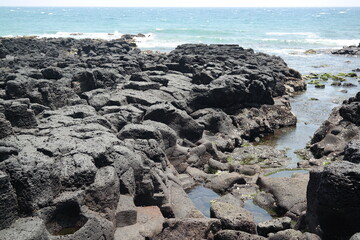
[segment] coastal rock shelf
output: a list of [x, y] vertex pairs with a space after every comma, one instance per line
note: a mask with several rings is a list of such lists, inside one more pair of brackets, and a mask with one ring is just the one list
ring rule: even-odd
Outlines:
[[[271, 211], [273, 216], [287, 216], [300, 225], [306, 206], [305, 191], [309, 175], [296, 175], [289, 180], [273, 179], [263, 176], [264, 172], [286, 166], [287, 158], [284, 153], [271, 147], [253, 146], [248, 143], [273, 132], [279, 128], [296, 125], [296, 118], [291, 112], [289, 95], [307, 88], [299, 72], [289, 68], [281, 58], [230, 45], [187, 44], [179, 46], [169, 54], [140, 51], [130, 39], [107, 40], [39, 39], [31, 38], [0, 38], [0, 236], [4, 239], [224, 239], [236, 239], [242, 236], [252, 239], [264, 239], [255, 233], [258, 226], [251, 213], [244, 208], [244, 202], [255, 197], [259, 205]], [[184, 191], [200, 184], [204, 185], [223, 196], [211, 203], [213, 218], [206, 218], [195, 206]], [[288, 228], [289, 219], [284, 226], [273, 228], [280, 220], [260, 224], [266, 233], [282, 236], [289, 234], [317, 239], [315, 235]], [[358, 159], [352, 155], [358, 143], [354, 142], [346, 147], [350, 159]], [[342, 111], [346, 116], [355, 103], [350, 102]], [[286, 181], [298, 186], [294, 190]]]

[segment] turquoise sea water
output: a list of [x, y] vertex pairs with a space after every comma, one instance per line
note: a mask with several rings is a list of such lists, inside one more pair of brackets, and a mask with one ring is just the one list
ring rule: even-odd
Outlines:
[[329, 49], [340, 48], [345, 45], [358, 44], [360, 40], [360, 8], [72, 8], [26, 7], [22, 8], [14, 7], [0, 7], [0, 36], [35, 35], [45, 37], [62, 37], [116, 39], [122, 34], [127, 33], [133, 34], [142, 33], [147, 37], [138, 39], [138, 46], [142, 49], [147, 49], [163, 51], [170, 51], [180, 44], [185, 43], [230, 43], [281, 56], [293, 67], [304, 73], [313, 71], [312, 67], [323, 64], [336, 65], [333, 71], [339, 71], [345, 68], [360, 65], [358, 60], [353, 64], [342, 64], [345, 60], [337, 58], [304, 55], [303, 52], [308, 49]]

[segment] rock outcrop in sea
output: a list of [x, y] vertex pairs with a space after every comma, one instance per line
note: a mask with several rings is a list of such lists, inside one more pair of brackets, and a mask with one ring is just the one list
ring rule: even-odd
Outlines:
[[348, 46], [344, 46], [343, 48], [338, 50], [332, 51], [332, 54], [347, 55], [360, 56], [360, 42], [358, 46], [354, 45]]
[[[124, 39], [109, 41], [94, 40], [15, 38], [0, 38], [0, 185], [0, 236], [4, 239], [233, 239], [240, 236], [262, 238], [256, 234], [256, 224], [251, 213], [244, 209], [240, 197], [233, 201], [234, 196], [244, 196], [258, 191], [260, 185], [269, 192], [258, 197], [259, 202], [268, 203], [278, 212], [297, 220], [306, 206], [306, 199], [298, 198], [287, 199], [285, 194], [290, 188], [265, 177], [259, 178], [259, 174], [265, 169], [285, 166], [288, 160], [281, 151], [268, 147], [243, 144], [271, 133], [276, 129], [296, 124], [296, 118], [291, 112], [288, 95], [307, 88], [298, 71], [289, 68], [281, 58], [260, 53], [234, 45], [218, 45], [188, 44], [179, 46], [168, 54], [143, 52]], [[222, 194], [231, 194], [212, 203], [212, 214], [215, 218], [205, 218], [188, 197], [184, 190], [196, 184], [203, 184]], [[265, 223], [261, 231], [283, 236], [289, 233], [303, 236], [301, 232], [287, 229], [289, 224], [270, 230], [277, 222]], [[307, 179], [303, 176], [298, 176], [292, 181], [300, 186], [294, 190], [304, 195]]]

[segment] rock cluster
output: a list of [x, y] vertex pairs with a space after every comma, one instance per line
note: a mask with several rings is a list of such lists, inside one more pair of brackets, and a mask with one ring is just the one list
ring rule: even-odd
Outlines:
[[332, 54], [347, 55], [349, 55], [360, 56], [360, 42], [358, 46], [354, 45], [350, 46], [346, 46], [341, 49], [333, 51], [332, 50]]
[[[19, 232], [15, 239], [130, 239], [183, 239], [185, 235], [190, 239], [225, 239], [221, 236], [250, 236], [257, 231], [251, 215], [243, 210], [240, 205], [220, 201], [213, 206], [213, 215], [219, 219], [206, 219], [195, 207], [183, 189], [192, 183], [205, 182], [220, 192], [230, 192], [234, 185], [249, 186], [255, 189], [260, 167], [243, 165], [236, 157], [244, 140], [254, 140], [279, 128], [296, 124], [286, 94], [306, 89], [299, 72], [289, 68], [281, 58], [259, 53], [233, 45], [181, 45], [168, 54], [142, 52], [126, 39], [108, 41], [94, 40], [15, 38], [0, 38], [0, 45], [0, 216], [0, 236], [4, 239], [12, 239]], [[266, 150], [264, 154], [257, 154], [254, 163], [265, 162], [263, 166], [277, 167], [283, 165], [266, 156], [270, 150]], [[221, 210], [222, 204], [243, 213], [244, 221]], [[231, 171], [220, 175], [214, 175], [214, 170]], [[233, 154], [235, 160], [228, 159]], [[227, 232], [220, 229], [233, 229]]]
[[352, 153], [357, 151], [354, 148], [357, 143], [353, 143], [348, 146], [346, 145], [351, 141], [356, 141], [360, 139], [360, 92], [358, 92], [355, 97], [352, 97], [345, 101], [341, 106], [334, 109], [331, 114], [328, 120], [325, 121], [315, 133], [311, 141], [310, 150], [317, 159], [325, 156], [334, 157], [344, 154], [346, 148], [346, 156], [354, 161], [358, 158], [356, 154], [353, 157]]
[[307, 199], [306, 226], [309, 231], [317, 234], [325, 239], [356, 239], [360, 230], [360, 209], [358, 205], [360, 188], [360, 160], [359, 156], [360, 148], [359, 130], [360, 108], [360, 92], [354, 97], [350, 98], [343, 103], [340, 107], [334, 109], [329, 119], [323, 123], [312, 139], [313, 143], [311, 149], [316, 157], [331, 156], [334, 162], [325, 162], [327, 166], [311, 171], [309, 183], [307, 189]]

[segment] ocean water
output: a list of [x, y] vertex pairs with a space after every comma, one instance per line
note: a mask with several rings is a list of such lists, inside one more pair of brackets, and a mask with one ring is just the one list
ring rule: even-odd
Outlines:
[[333, 49], [340, 48], [346, 45], [359, 44], [360, 40], [360, 8], [94, 8], [6, 7], [0, 7], [0, 36], [11, 36], [34, 35], [44, 37], [64, 37], [114, 39], [126, 33], [133, 34], [144, 33], [146, 37], [137, 39], [139, 48], [146, 50], [170, 51], [180, 44], [187, 43], [227, 44], [225, 43], [238, 44], [243, 47], [281, 56], [293, 67], [304, 73], [320, 71], [316, 67], [325, 64], [335, 67], [329, 71], [339, 71], [360, 65], [358, 60], [351, 64], [341, 57], [330, 57], [326, 54], [311, 56], [303, 54], [306, 49]]

